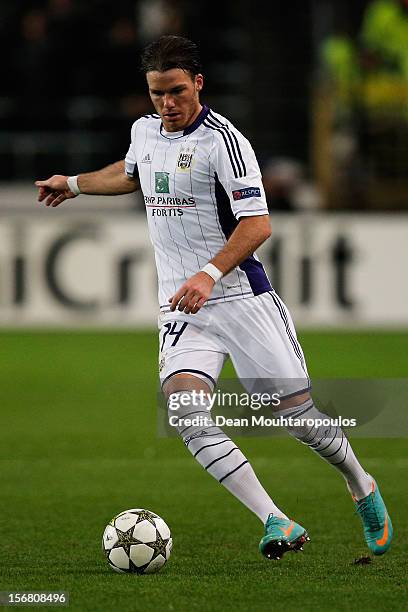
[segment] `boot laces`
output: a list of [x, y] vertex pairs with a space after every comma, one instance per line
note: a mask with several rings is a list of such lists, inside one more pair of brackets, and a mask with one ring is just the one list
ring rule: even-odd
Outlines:
[[370, 526], [371, 529], [377, 530], [381, 529], [381, 521], [373, 500], [372, 495], [370, 495], [368, 499], [360, 503], [357, 508], [356, 513], [357, 514], [361, 515]]

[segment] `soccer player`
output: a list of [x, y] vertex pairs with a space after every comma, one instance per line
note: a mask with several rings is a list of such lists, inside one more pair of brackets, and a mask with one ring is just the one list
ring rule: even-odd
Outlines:
[[[154, 248], [159, 283], [160, 377], [164, 392], [168, 398], [169, 414], [177, 404], [176, 426], [186, 445], [198, 462], [227, 489], [260, 518], [266, 529], [259, 549], [266, 558], [278, 559], [288, 550], [298, 550], [309, 539], [305, 529], [285, 514], [264, 489], [247, 459], [236, 445], [208, 416], [208, 396], [213, 390], [225, 360], [229, 355], [239, 377], [250, 391], [261, 387], [280, 394], [279, 416], [285, 417], [289, 433], [312, 449], [342, 474], [362, 520], [367, 545], [374, 554], [383, 554], [389, 548], [392, 536], [392, 525], [376, 482], [361, 466], [341, 428], [333, 426], [307, 426], [305, 420], [328, 419], [314, 406], [304, 357], [288, 310], [272, 287], [255, 251], [272, 233], [260, 172], [253, 149], [247, 139], [226, 119], [200, 102], [203, 81], [197, 46], [183, 37], [164, 36], [143, 51], [142, 65], [156, 114], [146, 115], [133, 123], [130, 146], [126, 158], [98, 171], [69, 177], [58, 175], [36, 183], [40, 200], [53, 207], [80, 194], [119, 195], [141, 189], [144, 197], [150, 235]], [[207, 415], [205, 425], [183, 425], [183, 421], [203, 413]]]

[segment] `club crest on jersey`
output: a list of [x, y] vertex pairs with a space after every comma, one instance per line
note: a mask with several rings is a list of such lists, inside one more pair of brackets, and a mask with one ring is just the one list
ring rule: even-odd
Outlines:
[[155, 172], [155, 189], [156, 193], [170, 193], [169, 184], [169, 173], [165, 172]]
[[195, 146], [193, 149], [181, 147], [181, 148], [177, 162], [177, 171], [188, 171], [192, 167], [193, 163], [193, 158], [195, 151]]

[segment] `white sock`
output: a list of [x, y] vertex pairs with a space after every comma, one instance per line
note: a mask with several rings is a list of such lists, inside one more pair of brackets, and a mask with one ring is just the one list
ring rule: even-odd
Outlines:
[[[223, 480], [222, 483], [233, 495], [243, 503], [265, 523], [270, 514], [283, 518], [288, 518], [274, 503], [260, 483], [250, 463], [247, 461], [237, 472], [232, 474]], [[242, 457], [245, 458], [241, 453]]]
[[[173, 417], [177, 416], [177, 422], [176, 427], [188, 449], [205, 470], [215, 478], [265, 524], [269, 514], [284, 518], [288, 518], [274, 503], [260, 483], [253, 469], [244, 455], [231, 439], [214, 423], [207, 408], [208, 404], [204, 399], [198, 407], [191, 396], [191, 405], [179, 405], [177, 410], [169, 410], [169, 415]], [[187, 420], [195, 418], [202, 419], [198, 425], [189, 425]], [[174, 393], [169, 398], [172, 402], [177, 401], [178, 393]], [[186, 398], [187, 392], [182, 392], [183, 398]]]
[[[365, 472], [355, 455], [349, 441], [341, 428], [331, 425], [294, 425], [286, 427], [289, 433], [297, 439], [308, 446], [321, 457], [341, 472], [347, 483], [349, 490], [357, 500], [364, 498], [371, 492], [372, 477]], [[331, 419], [328, 415], [322, 413], [313, 405], [313, 400], [309, 399], [299, 406], [278, 411], [275, 415], [285, 418], [300, 419], [310, 419], [314, 421], [318, 419]]]

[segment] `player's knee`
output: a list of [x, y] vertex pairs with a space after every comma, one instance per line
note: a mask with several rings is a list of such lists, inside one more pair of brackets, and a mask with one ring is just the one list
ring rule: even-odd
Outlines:
[[197, 438], [206, 434], [208, 428], [214, 429], [214, 424], [211, 417], [210, 405], [205, 395], [199, 392], [182, 390], [183, 391], [174, 392], [170, 394], [167, 400], [168, 418], [168, 424], [182, 436], [183, 440], [187, 438]]
[[295, 409], [302, 406], [304, 404], [309, 401], [312, 401], [312, 399], [309, 391], [307, 391], [301, 393], [301, 394], [286, 398], [280, 400], [280, 404], [272, 409], [276, 412], [279, 417], [279, 411], [287, 409]]
[[182, 392], [190, 392], [194, 391], [198, 393], [201, 392], [208, 394], [212, 392], [208, 384], [200, 378], [191, 374], [181, 372], [173, 375], [168, 378], [163, 385], [163, 392], [167, 400], [171, 394]]
[[[211, 416], [208, 408], [209, 404], [208, 400], [211, 389], [205, 381], [193, 375], [185, 373], [177, 373], [170, 377], [163, 386], [163, 391], [167, 400], [168, 418], [169, 425], [173, 427], [184, 437], [184, 432], [189, 432], [197, 428], [210, 425]], [[198, 427], [196, 427], [194, 418], [200, 416]], [[207, 417], [203, 420], [202, 415]]]

